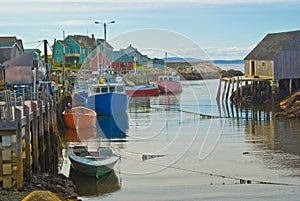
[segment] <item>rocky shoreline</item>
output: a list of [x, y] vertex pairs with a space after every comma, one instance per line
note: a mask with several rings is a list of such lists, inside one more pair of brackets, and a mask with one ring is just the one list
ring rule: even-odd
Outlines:
[[[75, 186], [67, 177], [62, 174], [58, 174], [57, 176], [53, 175], [46, 174], [43, 174], [39, 175], [34, 175], [31, 182], [25, 182], [23, 190], [10, 189], [8, 190], [1, 190], [0, 197], [0, 201], [11, 201], [22, 200], [31, 193], [37, 191], [49, 191], [55, 194], [59, 200], [66, 201], [78, 201], [77, 195], [75, 192]], [[34, 198], [31, 199], [27, 199], [25, 200], [32, 201], [37, 200]], [[38, 200], [42, 201], [40, 198]]]
[[284, 111], [283, 112], [279, 112], [274, 115], [275, 118], [279, 119], [286, 118], [290, 119], [299, 118], [300, 116], [300, 92], [295, 92], [295, 93], [283, 100], [279, 103], [280, 108]]

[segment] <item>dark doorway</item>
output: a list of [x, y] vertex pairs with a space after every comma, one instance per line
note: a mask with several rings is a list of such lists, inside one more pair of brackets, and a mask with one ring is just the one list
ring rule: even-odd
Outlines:
[[251, 75], [255, 76], [255, 61], [251, 61]]

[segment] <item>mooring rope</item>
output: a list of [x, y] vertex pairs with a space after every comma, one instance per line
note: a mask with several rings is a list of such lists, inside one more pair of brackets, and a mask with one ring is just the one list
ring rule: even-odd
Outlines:
[[[171, 168], [177, 170], [185, 171], [186, 172], [199, 174], [211, 176], [226, 179], [230, 179], [238, 181], [237, 185], [238, 184], [267, 184], [272, 185], [291, 186], [300, 186], [300, 184], [283, 183], [279, 182], [261, 181], [263, 180], [247, 179], [238, 177], [222, 175], [220, 174], [206, 172], [198, 170], [195, 170], [184, 168], [171, 165], [165, 165], [149, 161], [150, 160], [138, 160], [127, 157], [122, 155], [121, 157], [125, 159], [130, 160], [136, 162], [146, 163], [166, 168]], [[122, 149], [122, 152], [127, 152], [127, 153], [143, 155], [148, 155], [146, 154], [129, 151], [123, 151]]]

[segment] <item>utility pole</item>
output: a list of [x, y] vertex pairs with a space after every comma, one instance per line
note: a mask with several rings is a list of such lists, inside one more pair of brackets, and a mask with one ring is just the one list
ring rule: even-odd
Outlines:
[[44, 58], [46, 70], [46, 80], [49, 80], [49, 74], [48, 63], [48, 59], [47, 44], [47, 40], [44, 40], [44, 57], [46, 58]]

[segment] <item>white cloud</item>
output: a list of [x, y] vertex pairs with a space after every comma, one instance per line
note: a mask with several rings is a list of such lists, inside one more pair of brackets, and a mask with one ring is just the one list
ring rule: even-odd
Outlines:
[[68, 26], [86, 26], [86, 25], [91, 23], [90, 21], [80, 20], [68, 20], [70, 21], [65, 21], [57, 22], [57, 25]]

